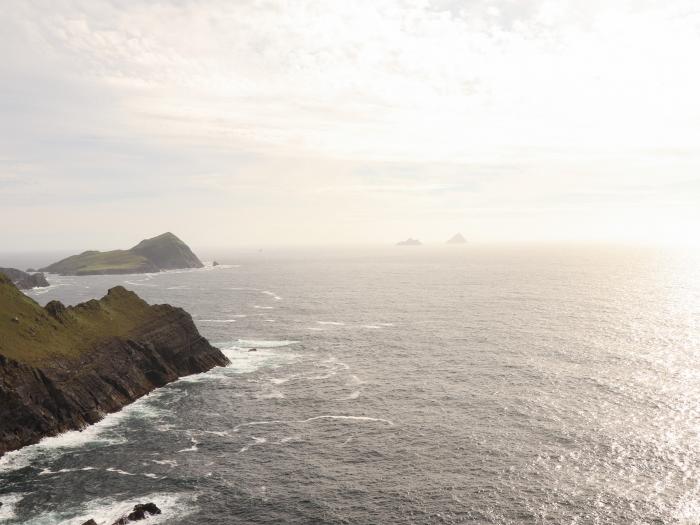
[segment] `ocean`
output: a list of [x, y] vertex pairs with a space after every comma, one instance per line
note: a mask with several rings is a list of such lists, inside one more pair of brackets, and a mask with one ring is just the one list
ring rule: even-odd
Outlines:
[[164, 512], [146, 523], [200, 524], [697, 524], [700, 520], [700, 258], [695, 254], [648, 248], [553, 244], [549, 245], [397, 247], [244, 251], [206, 254], [222, 264], [201, 269], [140, 275], [73, 277], [48, 276], [52, 287], [28, 292], [41, 305], [55, 298], [70, 304], [102, 296], [111, 286], [124, 285], [152, 303], [169, 303], [189, 310], [202, 334], [227, 354], [232, 365], [171, 383], [87, 429], [51, 438], [0, 458], [0, 524], [79, 525], [89, 518], [109, 525], [136, 503], [155, 502]]

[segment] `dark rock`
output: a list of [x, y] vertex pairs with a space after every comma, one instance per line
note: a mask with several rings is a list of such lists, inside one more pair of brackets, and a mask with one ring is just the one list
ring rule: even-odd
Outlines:
[[30, 274], [14, 268], [0, 268], [0, 272], [6, 275], [18, 288], [23, 290], [38, 287], [47, 287], [49, 284], [43, 273]]
[[220, 265], [219, 264], [217, 261], [214, 261], [212, 265], [213, 266], [215, 267]]
[[257, 350], [257, 348], [252, 348], [247, 351], [249, 352], [256, 352]]
[[91, 519], [89, 520], [82, 524], [84, 525], [97, 525], [97, 524], [94, 519]]
[[13, 323], [19, 323], [20, 321], [18, 317], [13, 317], [12, 320]]
[[148, 517], [148, 516], [161, 514], [161, 510], [153, 503], [148, 503], [144, 504], [137, 504], [132, 512], [127, 516], [129, 520], [134, 521], [142, 520]]

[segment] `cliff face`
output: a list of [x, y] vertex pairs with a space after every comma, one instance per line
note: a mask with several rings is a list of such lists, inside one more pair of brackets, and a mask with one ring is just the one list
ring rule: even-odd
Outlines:
[[7, 276], [18, 288], [23, 290], [38, 287], [47, 287], [49, 284], [43, 273], [29, 273], [13, 268], [0, 268], [0, 272]]
[[95, 251], [88, 251], [68, 257], [41, 269], [42, 271], [64, 275], [87, 275], [110, 274], [143, 273], [157, 272], [162, 270], [194, 268], [200, 268], [204, 265], [185, 243], [172, 233], [168, 232], [155, 237], [144, 240], [129, 250], [114, 250], [105, 252]]
[[0, 276], [0, 402], [0, 454], [37, 442], [43, 437], [82, 428], [101, 419], [104, 414], [116, 411], [153, 390], [183, 376], [202, 372], [228, 363], [226, 357], [199, 334], [190, 316], [184, 310], [167, 305], [150, 306], [133, 293], [119, 287], [111, 289], [104, 298], [67, 308], [55, 300], [43, 308], [22, 294], [4, 277]]

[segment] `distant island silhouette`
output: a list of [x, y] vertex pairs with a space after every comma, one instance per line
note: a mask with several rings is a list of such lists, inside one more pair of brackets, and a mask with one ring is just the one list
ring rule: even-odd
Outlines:
[[408, 238], [407, 240], [401, 241], [396, 244], [398, 246], [421, 246], [422, 244], [420, 240], [411, 238]]
[[457, 233], [452, 237], [448, 240], [445, 242], [448, 244], [464, 244], [467, 242], [465, 238], [461, 233]]

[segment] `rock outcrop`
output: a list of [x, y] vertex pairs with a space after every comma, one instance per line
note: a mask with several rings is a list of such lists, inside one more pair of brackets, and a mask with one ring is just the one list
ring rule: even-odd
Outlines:
[[0, 268], [0, 272], [7, 276], [19, 289], [23, 290], [38, 287], [45, 287], [50, 286], [43, 273], [29, 273], [13, 268]]
[[467, 242], [463, 235], [461, 233], [457, 233], [452, 237], [448, 240], [445, 242], [448, 244], [464, 244]]
[[135, 294], [121, 287], [112, 288], [102, 299], [67, 307], [57, 301], [52, 301], [43, 308], [16, 288], [9, 279], [0, 273], [0, 454], [37, 442], [44, 437], [82, 428], [98, 421], [106, 414], [116, 411], [153, 390], [183, 376], [202, 372], [228, 363], [227, 358], [200, 335], [189, 314], [183, 310], [169, 305], [149, 305]]
[[150, 239], [145, 239], [131, 249], [102, 252], [94, 250], [71, 256], [41, 269], [41, 271], [63, 275], [89, 275], [112, 274], [147, 273], [158, 272], [164, 270], [194, 268], [200, 268], [205, 266], [185, 243], [172, 233], [168, 232]]
[[407, 240], [401, 241], [396, 244], [398, 246], [418, 246], [422, 245], [421, 241], [412, 238], [408, 238]]

